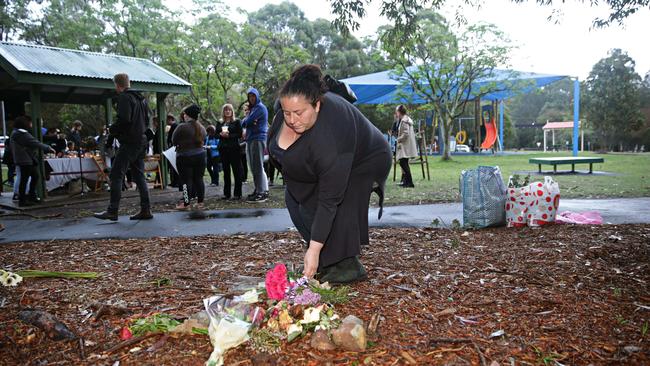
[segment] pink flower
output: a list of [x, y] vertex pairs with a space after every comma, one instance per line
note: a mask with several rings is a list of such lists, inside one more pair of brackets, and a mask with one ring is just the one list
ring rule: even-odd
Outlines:
[[278, 300], [283, 300], [285, 296], [285, 292], [289, 285], [287, 278], [287, 270], [285, 264], [278, 264], [266, 274], [265, 286], [269, 299]]

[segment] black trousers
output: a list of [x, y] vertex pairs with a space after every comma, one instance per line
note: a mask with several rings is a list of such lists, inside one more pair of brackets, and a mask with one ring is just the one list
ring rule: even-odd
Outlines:
[[411, 174], [409, 162], [409, 158], [401, 158], [400, 160], [399, 158], [399, 163], [402, 170], [402, 181], [405, 187], [406, 186], [412, 186], [413, 184], [412, 176]]
[[186, 187], [188, 194], [187, 198], [184, 194], [185, 205], [189, 204], [189, 199], [196, 198], [198, 203], [202, 203], [204, 201], [205, 191], [205, 185], [203, 179], [206, 167], [205, 153], [202, 153], [189, 156], [177, 156], [177, 165], [179, 172], [180, 181], [181, 185]]
[[20, 169], [21, 177], [19, 184], [19, 203], [25, 203], [27, 199], [26, 191], [28, 182], [31, 178], [29, 185], [29, 191], [32, 198], [36, 198], [36, 185], [38, 181], [38, 174], [36, 165], [20, 165]]
[[221, 161], [223, 170], [224, 192], [224, 197], [231, 198], [231, 173], [234, 178], [234, 188], [233, 197], [242, 197], [242, 162], [240, 150], [230, 151], [223, 150], [225, 151], [220, 151]]
[[247, 155], [245, 151], [242, 151], [240, 157], [242, 170], [241, 168], [241, 178], [242, 182], [247, 180], [248, 172], [248, 168]]
[[211, 183], [217, 185], [219, 185], [219, 173], [221, 169], [221, 159], [219, 156], [215, 157], [210, 157], [209, 154], [206, 158], [207, 164], [207, 169], [211, 178]]
[[126, 172], [130, 169], [133, 181], [135, 182], [139, 192], [140, 198], [140, 205], [142, 209], [150, 209], [150, 202], [148, 188], [145, 177], [144, 168], [144, 159], [146, 151], [146, 140], [138, 145], [126, 144], [122, 144], [119, 148], [113, 161], [111, 170], [109, 174], [111, 191], [110, 194], [110, 203], [108, 209], [111, 212], [117, 212], [119, 208], [119, 203], [121, 199], [122, 186]]

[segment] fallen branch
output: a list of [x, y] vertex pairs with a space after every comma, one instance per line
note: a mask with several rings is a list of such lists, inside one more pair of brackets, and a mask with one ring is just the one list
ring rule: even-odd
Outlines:
[[432, 338], [434, 339], [429, 339], [429, 345], [443, 343], [473, 343], [473, 339], [457, 338]]
[[12, 213], [0, 214], [0, 217], [22, 216], [25, 216], [36, 219], [44, 219], [57, 218], [62, 216], [62, 213], [52, 214], [39, 216], [23, 212], [17, 213], [19, 212], [15, 213]]
[[152, 337], [158, 336], [164, 334], [161, 332], [152, 332], [154, 333], [150, 333], [124, 341], [104, 352], [105, 354], [109, 355], [114, 353], [124, 348], [141, 342], [142, 341]]
[[479, 356], [480, 361], [482, 366], [487, 366], [486, 360], [483, 354], [480, 349], [476, 343], [472, 342], [473, 347], [474, 347], [477, 352]]

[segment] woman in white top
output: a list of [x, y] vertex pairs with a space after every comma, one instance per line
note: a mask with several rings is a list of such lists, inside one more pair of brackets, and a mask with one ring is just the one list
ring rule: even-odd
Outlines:
[[414, 186], [409, 164], [409, 159], [418, 156], [417, 144], [412, 119], [407, 114], [407, 110], [403, 105], [399, 105], [395, 111], [395, 117], [398, 122], [396, 157], [402, 169], [402, 182], [399, 186], [406, 188], [413, 188]]

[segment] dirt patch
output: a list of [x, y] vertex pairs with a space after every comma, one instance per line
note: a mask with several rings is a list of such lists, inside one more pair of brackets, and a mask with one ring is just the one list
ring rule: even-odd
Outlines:
[[[353, 314], [368, 322], [374, 314], [380, 314], [379, 338], [373, 339], [365, 353], [321, 352], [310, 348], [308, 337], [283, 346], [279, 355], [258, 355], [246, 345], [227, 353], [226, 365], [276, 365], [447, 364], [566, 364], [646, 364], [650, 362], [650, 225], [579, 227], [559, 225], [541, 229], [493, 229], [467, 232], [438, 229], [371, 229], [371, 245], [364, 249], [362, 260], [369, 272], [369, 280], [352, 286], [357, 295], [348, 304], [336, 305], [339, 315]], [[227, 291], [236, 275], [261, 276], [277, 261], [301, 264], [302, 245], [296, 233], [134, 240], [65, 241], [18, 243], [0, 246], [0, 262], [5, 269], [27, 269], [93, 271], [104, 273], [100, 280], [48, 279], [27, 279], [17, 288], [0, 288], [0, 364], [14, 365], [115, 364], [202, 365], [212, 350], [207, 336], [153, 337], [106, 355], [107, 351], [120, 343], [119, 330], [130, 318], [162, 312], [182, 319], [202, 309], [202, 299], [218, 291]], [[78, 341], [53, 342], [41, 331], [18, 320], [18, 312], [26, 307], [50, 312], [87, 342], [82, 351]], [[129, 314], [105, 315], [95, 322], [93, 305], [110, 301], [125, 304]], [[140, 352], [128, 352], [138, 345]], [[158, 342], [151, 352], [146, 349]]]

